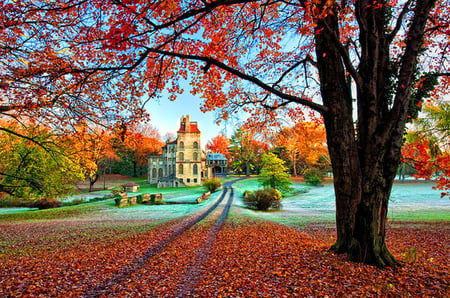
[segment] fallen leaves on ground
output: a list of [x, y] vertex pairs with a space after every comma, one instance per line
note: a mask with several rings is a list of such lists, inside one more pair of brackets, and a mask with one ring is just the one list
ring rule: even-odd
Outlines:
[[327, 251], [334, 240], [335, 231], [332, 223], [324, 223], [295, 228], [235, 214], [226, 220], [221, 229], [214, 230], [215, 216], [209, 217], [166, 244], [156, 255], [144, 255], [158, 245], [183, 223], [183, 219], [162, 223], [142, 220], [138, 221], [101, 221], [79, 220], [0, 223], [0, 296], [82, 296], [91, 293], [106, 297], [131, 296], [173, 297], [187, 294], [199, 297], [376, 297], [448, 297], [450, 284], [448, 274], [449, 238], [450, 226], [448, 222], [428, 223], [391, 223], [388, 230], [387, 241], [391, 251], [404, 266], [382, 270], [374, 267], [347, 262], [344, 256], [338, 256]]

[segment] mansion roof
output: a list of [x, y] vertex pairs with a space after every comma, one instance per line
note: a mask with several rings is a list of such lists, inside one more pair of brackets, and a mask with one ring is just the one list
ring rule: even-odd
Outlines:
[[179, 130], [177, 132], [181, 133], [188, 132], [200, 133], [197, 122], [192, 122], [188, 123], [189, 127], [184, 123], [181, 123], [180, 126]]

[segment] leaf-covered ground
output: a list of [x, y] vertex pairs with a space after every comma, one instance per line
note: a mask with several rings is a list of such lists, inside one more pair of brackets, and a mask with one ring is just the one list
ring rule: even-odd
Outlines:
[[173, 232], [183, 226], [188, 218], [182, 218], [166, 222], [158, 222], [154, 220], [95, 220], [83, 218], [78, 220], [49, 219], [42, 221], [9, 220], [0, 222], [0, 296], [5, 297], [60, 297], [64, 296], [85, 297], [98, 296], [102, 297], [145, 296], [150, 297], [337, 297], [450, 297], [450, 287], [448, 258], [450, 254], [449, 241], [450, 225], [448, 221], [438, 222], [395, 222], [389, 225], [387, 239], [390, 250], [404, 266], [384, 270], [345, 261], [345, 256], [335, 256], [327, 250], [334, 240], [335, 231], [333, 222], [324, 222], [298, 227], [290, 227], [265, 220], [249, 217], [234, 207], [232, 212], [219, 228], [215, 223], [220, 214], [215, 212], [174, 239], [170, 238]]

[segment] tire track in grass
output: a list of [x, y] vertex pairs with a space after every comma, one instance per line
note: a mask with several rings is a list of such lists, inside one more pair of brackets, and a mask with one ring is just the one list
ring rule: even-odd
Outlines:
[[[146, 265], [147, 261], [159, 254], [170, 244], [176, 240], [189, 229], [203, 220], [217, 208], [222, 202], [230, 189], [232, 190], [231, 185], [238, 180], [246, 179], [244, 178], [234, 180], [230, 181], [223, 184], [224, 188], [216, 202], [204, 211], [195, 216], [190, 216], [180, 224], [174, 227], [172, 232], [166, 237], [162, 239], [157, 244], [146, 251], [139, 257], [127, 265], [123, 267], [109, 278], [100, 283], [89, 288], [82, 297], [97, 297], [110, 294], [110, 290], [113, 286], [126, 280], [136, 272], [142, 269]], [[223, 211], [219, 220], [223, 221], [226, 217]]]
[[211, 248], [216, 240], [218, 233], [222, 228], [225, 220], [227, 217], [233, 201], [234, 197], [233, 187], [229, 186], [228, 200], [222, 212], [220, 217], [212, 227], [209, 231], [206, 240], [197, 252], [193, 262], [189, 265], [187, 270], [187, 274], [181, 282], [175, 292], [174, 297], [187, 297], [195, 295], [195, 287], [198, 282], [203, 275], [204, 270], [203, 268], [211, 252]]

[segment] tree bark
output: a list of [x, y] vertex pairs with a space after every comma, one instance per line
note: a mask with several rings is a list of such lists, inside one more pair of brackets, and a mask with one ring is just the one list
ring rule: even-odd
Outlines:
[[321, 93], [324, 104], [329, 109], [323, 114], [325, 125], [329, 152], [332, 163], [336, 201], [336, 217], [337, 241], [331, 248], [338, 253], [344, 253], [348, 251], [352, 241], [357, 205], [360, 201], [361, 195], [361, 175], [352, 114], [352, 102], [351, 93], [345, 78], [345, 70], [342, 63], [339, 51], [333, 41], [333, 34], [339, 37], [338, 26], [338, 21], [335, 14], [317, 20], [316, 35], [316, 51], [321, 87]]

